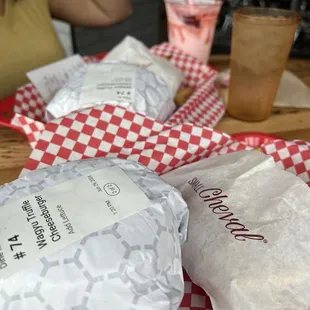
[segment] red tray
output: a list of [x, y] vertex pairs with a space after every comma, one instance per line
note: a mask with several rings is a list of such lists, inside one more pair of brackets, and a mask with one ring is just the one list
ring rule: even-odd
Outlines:
[[11, 125], [11, 121], [14, 115], [14, 109], [15, 99], [15, 95], [10, 96], [0, 101], [0, 126], [10, 127], [12, 129], [20, 133], [25, 134], [19, 128], [13, 125]]
[[238, 141], [241, 141], [246, 143], [250, 146], [255, 148], [259, 147], [263, 144], [268, 144], [280, 138], [274, 135], [264, 133], [256, 132], [242, 132], [244, 133], [240, 133], [232, 134], [231, 137]]

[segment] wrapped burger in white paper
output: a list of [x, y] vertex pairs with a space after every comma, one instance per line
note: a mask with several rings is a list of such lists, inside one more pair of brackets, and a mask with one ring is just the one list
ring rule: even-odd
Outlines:
[[0, 292], [0, 309], [28, 310], [59, 309], [116, 310], [177, 309], [183, 297], [183, 280], [180, 245], [186, 240], [188, 212], [187, 206], [178, 191], [166, 183], [154, 173], [138, 163], [117, 159], [91, 159], [64, 164], [34, 171], [23, 177], [0, 188]]
[[46, 119], [49, 120], [64, 116], [74, 111], [108, 103], [122, 106], [134, 112], [142, 113], [157, 120], [164, 121], [175, 111], [175, 105], [171, 96], [166, 82], [158, 76], [147, 70], [134, 65], [117, 62], [102, 62], [104, 63], [89, 64], [78, 70], [69, 81], [55, 96], [51, 102], [47, 105], [46, 112]]
[[310, 296], [309, 292], [310, 280], [310, 189], [301, 179], [276, 167], [273, 158], [254, 151], [243, 151], [211, 158], [182, 167], [165, 175], [164, 179], [181, 191], [183, 197], [188, 204], [190, 214], [188, 240], [182, 248], [183, 264], [191, 279], [205, 290], [210, 297], [214, 310], [303, 310], [310, 309]]
[[146, 46], [135, 38], [131, 36], [126, 36], [123, 41], [122, 41], [110, 51], [108, 55], [102, 60], [103, 62], [108, 61], [120, 61], [131, 64], [137, 65], [146, 69], [154, 73], [158, 76], [162, 78], [167, 84], [169, 88], [171, 97], [174, 98], [184, 78], [184, 73], [167, 60], [152, 54]]

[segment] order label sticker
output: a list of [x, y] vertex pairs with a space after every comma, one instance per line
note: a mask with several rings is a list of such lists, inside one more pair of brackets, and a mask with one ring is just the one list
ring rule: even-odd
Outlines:
[[79, 102], [81, 106], [87, 106], [91, 104], [112, 101], [127, 102], [131, 104], [134, 102], [136, 85], [136, 69], [134, 66], [123, 64], [122, 65], [113, 63], [101, 63], [94, 66], [89, 65], [84, 78], [84, 82], [82, 87]]
[[118, 167], [108, 167], [60, 184], [4, 205], [0, 209], [0, 278], [5, 278], [26, 267], [34, 261], [54, 253], [92, 233], [103, 229], [150, 206], [151, 202], [136, 184]]

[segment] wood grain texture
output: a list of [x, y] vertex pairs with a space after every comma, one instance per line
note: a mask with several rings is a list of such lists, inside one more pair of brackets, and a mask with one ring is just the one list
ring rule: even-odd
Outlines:
[[261, 122], [246, 122], [234, 119], [228, 116], [227, 116], [217, 125], [216, 129], [231, 134], [236, 132], [257, 132], [278, 133], [281, 137], [288, 138], [286, 134], [287, 132], [296, 131], [302, 132], [308, 141], [310, 141], [310, 111], [304, 111], [306, 112], [281, 113], [272, 115], [268, 120]]
[[4, 183], [9, 182], [17, 178], [26, 161], [30, 154], [31, 150], [28, 143], [23, 136], [8, 128], [0, 126], [0, 185]]
[[[310, 141], [310, 110], [305, 109], [274, 108], [271, 117], [265, 121], [261, 122], [247, 122], [234, 119], [226, 115], [221, 122], [217, 125], [216, 129], [230, 134], [238, 132], [263, 132], [276, 134], [280, 137], [287, 139], [300, 139]], [[303, 81], [306, 85], [310, 86], [310, 60], [298, 59], [290, 59], [287, 66], [287, 70], [291, 71]], [[227, 69], [229, 65], [229, 56], [225, 55], [211, 56], [210, 64], [213, 65], [216, 69], [221, 70]], [[220, 95], [225, 99], [227, 95], [227, 90], [220, 90]]]
[[[287, 139], [300, 139], [310, 141], [310, 110], [285, 109], [277, 108], [273, 110], [273, 115], [266, 121], [258, 123], [249, 123], [233, 119], [227, 115], [216, 128], [220, 130], [231, 134], [237, 132], [256, 131], [272, 133]], [[9, 129], [0, 126], [0, 185], [13, 180], [17, 178], [31, 152], [31, 149], [24, 137]], [[288, 69], [294, 73], [303, 80], [306, 84], [310, 86], [310, 60], [305, 60], [291, 59], [288, 64]], [[211, 64], [218, 69], [222, 70], [228, 67], [229, 56], [211, 56]]]

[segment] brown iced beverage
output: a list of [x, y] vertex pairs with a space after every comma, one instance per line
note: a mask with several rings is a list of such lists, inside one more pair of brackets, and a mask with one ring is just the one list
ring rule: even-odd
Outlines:
[[283, 71], [284, 71], [295, 33], [299, 23], [300, 17], [298, 13], [292, 11], [268, 8], [264, 8], [244, 7], [235, 11], [234, 15], [230, 67], [230, 73], [231, 75], [229, 89], [227, 110], [230, 115], [236, 118], [248, 121], [260, 121], [269, 117]]

